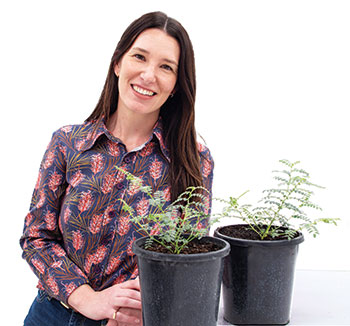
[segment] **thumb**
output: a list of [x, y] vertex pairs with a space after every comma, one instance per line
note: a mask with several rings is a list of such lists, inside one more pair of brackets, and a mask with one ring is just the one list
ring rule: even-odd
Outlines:
[[107, 324], [105, 325], [108, 326], [118, 326], [118, 322], [116, 320], [110, 319], [109, 319]]

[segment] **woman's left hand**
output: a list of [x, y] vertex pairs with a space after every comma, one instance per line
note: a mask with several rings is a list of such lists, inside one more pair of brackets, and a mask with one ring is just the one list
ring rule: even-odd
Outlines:
[[142, 310], [139, 279], [137, 278], [133, 280], [129, 280], [119, 284], [114, 285], [101, 291], [94, 291], [89, 284], [84, 284], [74, 290], [68, 299], [68, 304], [74, 309], [86, 317], [94, 320], [111, 319], [117, 321], [117, 323], [111, 322], [107, 325], [128, 326], [138, 326], [142, 325]]
[[[134, 317], [139, 317], [139, 312], [135, 310], [134, 314], [130, 309], [125, 309], [121, 308], [118, 311], [117, 315], [116, 313], [116, 319], [109, 319], [107, 325], [105, 326], [130, 326], [135, 324], [126, 323], [125, 320], [129, 320], [131, 318], [127, 318], [131, 316]], [[141, 320], [139, 325], [141, 326], [143, 325], [142, 320]]]
[[108, 326], [120, 326], [116, 320], [110, 319], [109, 319], [107, 324], [105, 325]]

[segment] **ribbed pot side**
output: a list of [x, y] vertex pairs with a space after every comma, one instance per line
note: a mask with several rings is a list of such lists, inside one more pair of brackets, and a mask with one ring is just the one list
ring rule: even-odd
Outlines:
[[265, 241], [260, 241], [240, 239], [229, 237], [220, 233], [222, 227], [215, 230], [214, 236], [225, 240], [230, 243], [231, 249], [230, 254], [224, 259], [223, 285], [222, 289], [224, 312], [224, 319], [233, 324], [242, 325], [283, 325], [288, 323], [290, 318], [294, 277], [296, 260], [298, 251], [298, 246], [304, 239], [301, 233], [298, 237], [291, 240]]
[[142, 238], [135, 241], [133, 245], [133, 251], [137, 255], [141, 289], [143, 321], [143, 326], [158, 326], [162, 325], [181, 326], [192, 326], [196, 325], [207, 326], [216, 326], [218, 316], [218, 312], [223, 266], [223, 258], [229, 253], [230, 245], [221, 239], [212, 237], [203, 237], [202, 241], [213, 241], [222, 247], [217, 251], [207, 253], [186, 255], [181, 254], [179, 255], [158, 253], [143, 249], [142, 246], [145, 242], [146, 238]]

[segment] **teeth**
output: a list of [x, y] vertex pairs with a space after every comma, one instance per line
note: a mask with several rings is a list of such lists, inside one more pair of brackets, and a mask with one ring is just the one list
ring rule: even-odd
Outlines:
[[143, 95], [152, 96], [155, 94], [154, 92], [146, 90], [135, 85], [132, 86], [135, 91]]

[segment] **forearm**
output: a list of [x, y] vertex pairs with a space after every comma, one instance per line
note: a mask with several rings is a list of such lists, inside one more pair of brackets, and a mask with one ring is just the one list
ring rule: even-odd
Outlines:
[[68, 305], [73, 309], [83, 314], [84, 309], [85, 311], [86, 302], [92, 302], [95, 294], [95, 292], [91, 287], [89, 284], [83, 284], [74, 290], [68, 298]]

